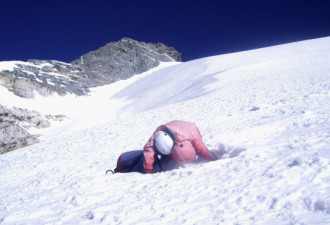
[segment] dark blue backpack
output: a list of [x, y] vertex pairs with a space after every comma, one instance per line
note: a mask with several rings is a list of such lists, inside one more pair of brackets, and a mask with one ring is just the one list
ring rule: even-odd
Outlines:
[[[113, 170], [107, 170], [106, 174], [107, 173], [109, 172], [116, 173], [124, 173], [133, 172], [146, 173], [144, 172], [143, 163], [143, 150], [133, 150], [135, 151], [130, 151], [122, 153], [119, 157], [117, 161], [117, 167]], [[179, 164], [178, 164], [172, 160], [171, 156], [163, 156], [165, 155], [160, 156], [156, 154], [155, 157], [155, 161], [153, 165], [153, 169], [152, 173], [160, 172], [165, 171], [171, 170], [179, 167]]]

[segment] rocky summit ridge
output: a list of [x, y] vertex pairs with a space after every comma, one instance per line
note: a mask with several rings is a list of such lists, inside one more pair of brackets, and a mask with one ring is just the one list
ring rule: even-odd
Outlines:
[[[181, 54], [173, 48], [161, 43], [149, 43], [141, 42], [128, 38], [123, 38], [116, 42], [111, 42], [98, 49], [85, 54], [70, 63], [63, 62], [55, 60], [43, 60], [31, 59], [26, 62], [16, 61], [11, 62], [12, 67], [4, 69], [0, 67], [0, 85], [6, 88], [11, 92], [20, 97], [25, 98], [34, 98], [35, 93], [45, 96], [49, 96], [55, 93], [62, 96], [69, 94], [81, 96], [89, 94], [89, 88], [109, 84], [119, 80], [127, 79], [133, 76], [147, 71], [157, 66], [162, 62], [168, 62], [181, 61]], [[42, 116], [37, 112], [32, 112], [25, 109], [15, 108], [11, 109], [0, 105], [0, 154], [11, 150], [37, 142], [38, 135], [33, 135], [28, 132], [28, 127], [34, 127], [41, 128], [49, 126], [48, 123], [52, 121], [57, 115]]]
[[175, 49], [160, 43], [157, 44], [140, 42], [127, 38], [123, 38], [118, 42], [112, 42], [96, 50], [83, 55], [78, 59], [73, 61], [72, 64], [82, 69], [76, 74], [80, 77], [86, 78], [81, 82], [88, 81], [88, 86], [96, 86], [111, 83], [115, 81], [128, 78], [135, 74], [139, 74], [159, 65], [160, 62], [181, 61], [181, 56]]
[[56, 93], [60, 95], [64, 95], [68, 93], [79, 95], [84, 95], [88, 93], [90, 87], [94, 87], [112, 83], [119, 80], [130, 78], [131, 76], [145, 72], [152, 68], [158, 66], [160, 62], [182, 61], [180, 53], [173, 48], [160, 43], [150, 43], [140, 42], [127, 38], [123, 38], [119, 41], [109, 43], [102, 47], [96, 50], [83, 55], [79, 58], [70, 63], [67, 63], [54, 60], [39, 60], [31, 59], [26, 62], [18, 63], [10, 70], [0, 70], [0, 84], [18, 96], [26, 98], [34, 98], [34, 90], [41, 95], [46, 96]]

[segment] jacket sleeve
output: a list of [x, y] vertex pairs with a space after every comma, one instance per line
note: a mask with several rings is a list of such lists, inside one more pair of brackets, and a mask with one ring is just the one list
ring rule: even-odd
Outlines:
[[164, 125], [161, 125], [155, 130], [153, 134], [145, 145], [143, 151], [144, 158], [143, 161], [143, 166], [145, 173], [151, 173], [153, 169], [153, 164], [155, 160], [154, 158], [156, 151], [154, 148], [154, 139], [157, 132], [166, 128]]
[[198, 156], [208, 160], [215, 160], [217, 159], [215, 155], [210, 151], [209, 150], [204, 142], [203, 143], [202, 137], [198, 130], [198, 135], [192, 140], [192, 144]]

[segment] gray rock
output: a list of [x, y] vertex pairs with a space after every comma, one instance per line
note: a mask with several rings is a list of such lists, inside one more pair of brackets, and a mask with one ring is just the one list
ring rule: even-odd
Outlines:
[[[78, 71], [78, 68], [71, 65], [57, 61], [53, 61], [31, 60], [28, 65], [24, 64], [17, 64], [13, 71], [0, 71], [0, 85], [4, 86], [10, 91], [12, 91], [15, 95], [26, 98], [34, 98], [34, 92], [36, 92], [43, 96], [48, 96], [56, 93], [60, 95], [64, 95], [68, 93], [79, 95], [86, 95], [89, 91], [87, 87], [71, 78], [75, 77], [74, 76], [74, 71]], [[67, 72], [63, 72], [66, 70]]]
[[160, 43], [157, 44], [140, 42], [127, 38], [123, 38], [117, 42], [112, 42], [94, 51], [87, 53], [71, 63], [81, 68], [81, 72], [77, 73], [79, 77], [83, 77], [90, 83], [86, 84], [90, 87], [107, 84], [120, 80], [129, 78], [134, 75], [142, 73], [159, 65], [160, 62], [181, 61], [181, 55], [173, 48]]
[[10, 109], [6, 107], [0, 105], [0, 154], [1, 154], [26, 146], [32, 144], [37, 143], [39, 135], [33, 135], [29, 133], [29, 129], [33, 127], [34, 128], [41, 129], [46, 128], [50, 126], [50, 120], [63, 120], [65, 116], [61, 115], [54, 115], [56, 116], [49, 115], [46, 117], [44, 117], [39, 113], [35, 111], [29, 111], [25, 109], [17, 108], [15, 107]]

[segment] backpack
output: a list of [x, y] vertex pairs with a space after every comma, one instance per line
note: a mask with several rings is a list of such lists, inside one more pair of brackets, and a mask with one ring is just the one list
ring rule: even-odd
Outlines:
[[[143, 163], [143, 150], [133, 150], [135, 151], [130, 151], [122, 153], [118, 158], [117, 163], [117, 167], [113, 170], [107, 170], [106, 173], [110, 172], [114, 174], [115, 173], [124, 173], [133, 172], [146, 173], [144, 172]], [[171, 156], [164, 156], [164, 155], [160, 158], [156, 155], [152, 173], [166, 171], [178, 168], [180, 166], [172, 160]]]
[[106, 173], [110, 172], [115, 173], [122, 173], [135, 172], [139, 172], [143, 173], [143, 150], [133, 150], [135, 151], [130, 151], [122, 153], [118, 158], [116, 168], [113, 170], [107, 170]]

